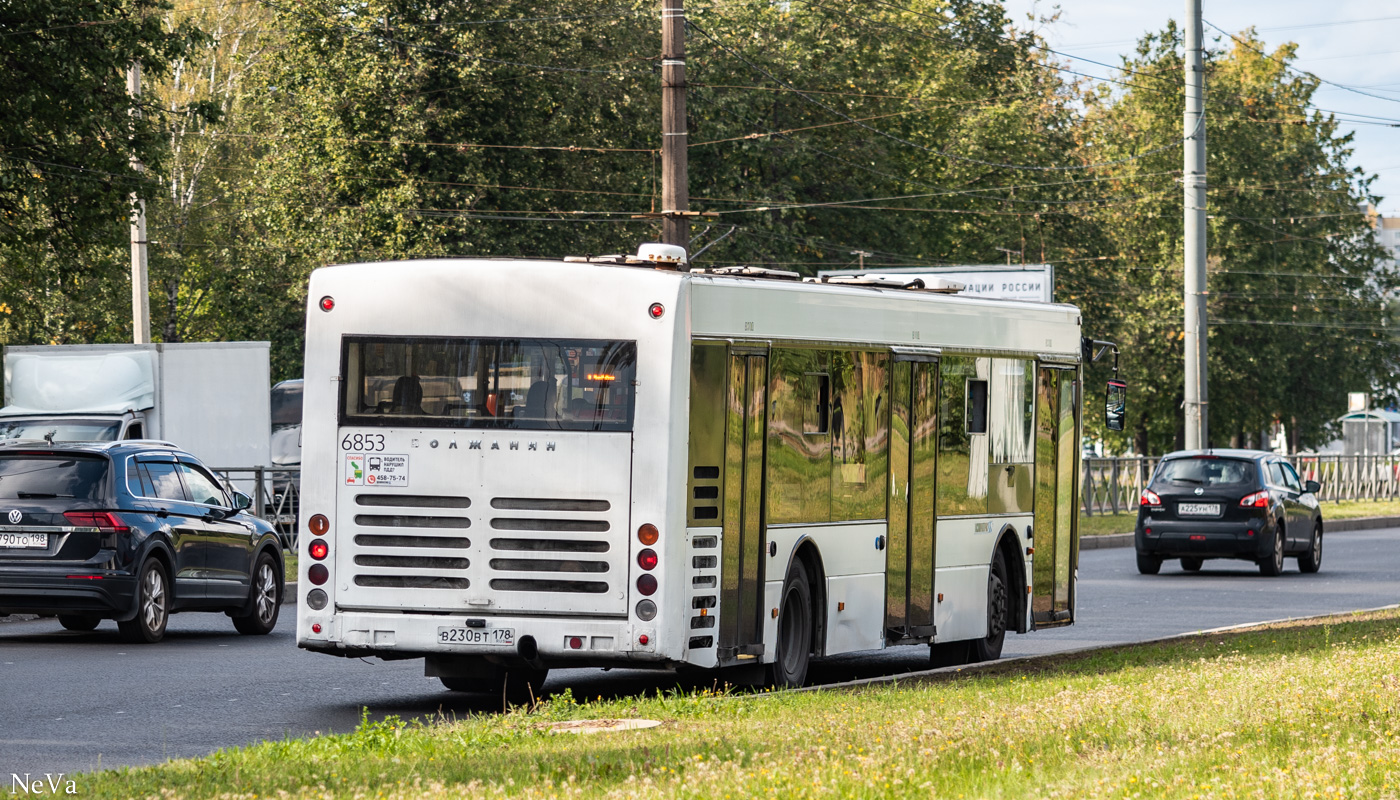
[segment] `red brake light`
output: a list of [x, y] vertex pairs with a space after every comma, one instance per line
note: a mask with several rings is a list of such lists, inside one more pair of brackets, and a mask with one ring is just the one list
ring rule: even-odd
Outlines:
[[637, 562], [642, 569], [649, 571], [655, 569], [658, 563], [658, 555], [654, 550], [648, 549], [643, 549], [638, 553]]
[[76, 511], [64, 512], [65, 519], [73, 525], [81, 527], [95, 527], [105, 533], [128, 533], [130, 529], [119, 516], [110, 512]]
[[650, 596], [657, 590], [657, 579], [652, 574], [644, 574], [639, 576], [636, 582], [636, 586], [639, 593], [645, 596]]
[[333, 298], [329, 296], [324, 296], [319, 300], [319, 305], [322, 310], [329, 313], [335, 306], [335, 302]]
[[1140, 505], [1153, 506], [1162, 506], [1162, 501], [1159, 495], [1149, 489], [1144, 489], [1141, 494], [1140, 499]]
[[311, 565], [308, 571], [308, 578], [312, 584], [319, 586], [324, 584], [328, 580], [329, 572], [326, 566], [320, 563]]
[[1270, 501], [1269, 495], [1267, 491], [1260, 491], [1248, 495], [1242, 498], [1239, 505], [1243, 507], [1268, 508]]
[[319, 561], [325, 559], [329, 550], [328, 543], [320, 539], [316, 539], [311, 542], [308, 548], [309, 555], [314, 559]]
[[665, 311], [664, 306], [659, 303], [654, 303], [650, 305], [648, 313], [652, 319], [659, 319], [664, 315]]

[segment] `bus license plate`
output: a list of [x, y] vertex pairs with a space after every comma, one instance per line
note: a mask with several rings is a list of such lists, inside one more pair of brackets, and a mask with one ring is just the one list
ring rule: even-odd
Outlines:
[[1221, 512], [1221, 507], [1219, 503], [1179, 503], [1177, 509], [1178, 515], [1185, 516], [1218, 516]]
[[444, 644], [477, 645], [514, 645], [514, 628], [490, 628], [440, 627], [438, 631], [439, 643]]
[[12, 533], [0, 532], [0, 547], [7, 548], [29, 548], [46, 549], [48, 545], [48, 533]]

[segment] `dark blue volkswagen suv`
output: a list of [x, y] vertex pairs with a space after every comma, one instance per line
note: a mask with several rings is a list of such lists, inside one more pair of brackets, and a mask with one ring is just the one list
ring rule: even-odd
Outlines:
[[275, 627], [282, 596], [284, 572], [279, 538], [270, 525], [246, 512], [249, 496], [227, 490], [196, 458], [165, 442], [57, 443], [0, 442], [0, 614], [54, 614], [69, 630], [92, 630], [104, 619], [115, 619], [124, 640], [153, 643], [163, 638], [170, 613], [195, 610], [225, 612], [237, 630], [246, 634], [266, 634]]

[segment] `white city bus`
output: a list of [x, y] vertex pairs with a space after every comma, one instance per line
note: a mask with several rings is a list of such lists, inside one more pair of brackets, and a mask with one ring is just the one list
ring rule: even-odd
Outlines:
[[736, 680], [801, 685], [813, 657], [925, 644], [943, 661], [995, 659], [1006, 634], [1074, 621], [1082, 357], [1080, 312], [1072, 306], [969, 298], [872, 277], [805, 283], [792, 274], [744, 268], [686, 272], [681, 249], [647, 245], [637, 258], [542, 260], [443, 259], [335, 266], [316, 270], [310, 281], [306, 350], [301, 531], [298, 620], [299, 646], [337, 656], [426, 659], [426, 673], [458, 691], [536, 692], [548, 668], [595, 666], [729, 668]]

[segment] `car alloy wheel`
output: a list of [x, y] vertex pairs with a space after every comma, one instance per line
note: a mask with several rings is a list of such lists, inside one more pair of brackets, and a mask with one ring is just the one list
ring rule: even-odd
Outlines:
[[258, 558], [251, 577], [250, 597], [242, 613], [229, 612], [238, 631], [247, 635], [265, 635], [274, 629], [279, 615], [282, 598], [282, 585], [278, 578], [279, 563], [268, 553], [264, 552]]
[[134, 619], [119, 623], [119, 630], [125, 640], [138, 643], [155, 643], [163, 638], [168, 621], [170, 604], [169, 587], [165, 569], [161, 563], [153, 558], [143, 564], [139, 573], [137, 588], [137, 612]]

